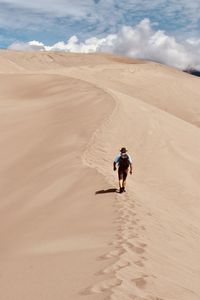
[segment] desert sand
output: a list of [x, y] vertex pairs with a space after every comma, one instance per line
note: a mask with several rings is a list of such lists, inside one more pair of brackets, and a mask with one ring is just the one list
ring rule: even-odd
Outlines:
[[[0, 162], [0, 300], [108, 300], [200, 300], [200, 134], [200, 78], [154, 62], [132, 59], [110, 54], [79, 54], [52, 52], [23, 52], [0, 50]], [[133, 159], [133, 175], [128, 176], [126, 193], [120, 194], [113, 191], [118, 188], [117, 173], [112, 170], [113, 159], [123, 145], [127, 147]]]

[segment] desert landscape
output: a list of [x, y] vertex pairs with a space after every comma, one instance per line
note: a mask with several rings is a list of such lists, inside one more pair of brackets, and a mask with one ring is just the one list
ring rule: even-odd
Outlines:
[[[137, 60], [112, 54], [100, 53], [81, 54], [75, 53], [0, 50], [0, 156], [1, 160], [0, 217], [0, 299], [5, 300], [150, 300], [200, 300], [200, 294], [200, 130], [200, 79], [177, 69], [151, 61]], [[117, 173], [113, 171], [112, 164], [121, 147], [126, 147], [133, 160], [133, 174], [128, 176], [126, 193], [120, 194], [114, 191], [118, 186]]]

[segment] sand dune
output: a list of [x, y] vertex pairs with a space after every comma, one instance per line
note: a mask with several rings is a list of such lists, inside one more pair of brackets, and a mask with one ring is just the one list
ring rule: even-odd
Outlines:
[[[151, 62], [130, 59], [108, 54], [89, 54], [43, 53], [7, 51], [0, 51], [0, 102], [1, 108], [0, 128], [1, 132], [0, 147], [1, 151], [0, 226], [1, 243], [0, 252], [1, 269], [0, 274], [0, 299], [61, 299], [168, 300], [200, 300], [200, 217], [200, 191], [199, 187], [200, 169], [200, 104], [199, 79], [175, 69]], [[127, 193], [121, 195], [113, 192], [117, 184], [117, 174], [112, 171], [113, 158], [122, 146], [126, 146], [134, 159], [134, 174], [128, 178]]]

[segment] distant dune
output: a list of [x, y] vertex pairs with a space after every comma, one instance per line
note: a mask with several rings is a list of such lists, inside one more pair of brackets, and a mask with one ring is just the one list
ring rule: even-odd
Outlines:
[[[52, 52], [24, 52], [0, 50], [0, 156], [1, 160], [0, 203], [0, 299], [5, 300], [82, 300], [132, 300], [200, 300], [200, 190], [199, 184], [200, 172], [200, 79], [173, 68], [149, 61], [135, 60], [115, 55], [101, 53], [83, 54]], [[121, 194], [113, 192], [118, 186], [117, 175], [112, 169], [112, 161], [122, 146], [127, 147], [133, 159], [134, 173], [128, 176], [127, 193]]]

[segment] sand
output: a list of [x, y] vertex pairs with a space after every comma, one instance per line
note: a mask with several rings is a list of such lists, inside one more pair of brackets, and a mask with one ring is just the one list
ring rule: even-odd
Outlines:
[[[0, 156], [1, 160], [0, 207], [0, 299], [22, 300], [26, 299], [93, 300], [200, 300], [200, 191], [199, 185], [200, 171], [200, 101], [199, 78], [157, 63], [131, 59], [109, 54], [85, 54], [34, 52], [23, 52], [0, 50]], [[127, 147], [133, 159], [134, 174], [128, 176], [127, 193], [119, 194], [113, 191], [118, 187], [117, 174], [112, 169], [112, 161], [122, 146]]]

